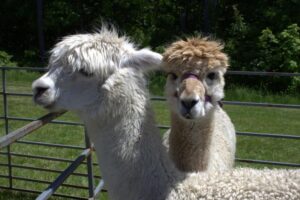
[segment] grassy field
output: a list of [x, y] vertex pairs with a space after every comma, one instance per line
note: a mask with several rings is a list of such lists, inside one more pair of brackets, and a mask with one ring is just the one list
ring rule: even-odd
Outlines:
[[[300, 109], [265, 108], [242, 106], [232, 106], [226, 105], [225, 108], [235, 125], [237, 131], [244, 131], [264, 133], [276, 133], [296, 135], [300, 135]], [[283, 162], [300, 163], [300, 155], [299, 157], [300, 144], [300, 140], [261, 138], [246, 136], [239, 136], [237, 144], [237, 158], [243, 158], [280, 161]], [[24, 138], [24, 140], [63, 144], [67, 144], [79, 146], [84, 146], [84, 140], [83, 127], [66, 125], [49, 124], [44, 127]], [[285, 94], [276, 95], [260, 91], [237, 87], [227, 88], [226, 95], [226, 100], [279, 103], [300, 104], [300, 94], [289, 95]], [[52, 147], [46, 147], [35, 145], [27, 145], [18, 143], [11, 145], [11, 151], [20, 154], [46, 156], [63, 158], [73, 160], [80, 154], [81, 150], [75, 150]], [[47, 112], [33, 104], [30, 97], [22, 97], [8, 96], [8, 112], [10, 117], [19, 117], [38, 118]], [[7, 79], [7, 92], [21, 92], [26, 93], [31, 92], [31, 82], [40, 75], [39, 73], [13, 72], [9, 72]], [[48, 169], [64, 170], [70, 163], [67, 163], [29, 158], [25, 158], [18, 156], [12, 156], [12, 164], [17, 165], [37, 167]], [[59, 174], [57, 173], [34, 170], [20, 169], [16, 167], [12, 170], [13, 177], [30, 178], [38, 180], [53, 181]], [[157, 123], [167, 125], [169, 124], [169, 113], [165, 102], [153, 102]], [[37, 190], [42, 190], [46, 188], [48, 184], [36, 183], [13, 179], [13, 188]], [[35, 199], [36, 195], [0, 190], [0, 200], [21, 199]], [[57, 193], [83, 197], [88, 197], [88, 191], [69, 187], [61, 187]], [[84, 186], [88, 185], [87, 179], [82, 177], [72, 175], [67, 179], [66, 183]], [[9, 123], [9, 131], [12, 131], [26, 124], [26, 122], [15, 121], [11, 120]], [[59, 120], [79, 122], [79, 118], [70, 113], [63, 115]], [[8, 168], [0, 165], [0, 175], [8, 175]], [[8, 179], [0, 177], [0, 186], [9, 186]], [[0, 154], [0, 163], [4, 164], [8, 162], [7, 155]], [[0, 121], [0, 136], [5, 135], [4, 121]], [[86, 173], [86, 165], [82, 164], [75, 172]], [[237, 166], [266, 167], [271, 167], [273, 166], [253, 165], [237, 163]], [[0, 116], [3, 116], [3, 100], [1, 95], [0, 102]], [[150, 87], [155, 88], [153, 93], [158, 94], [162, 94], [161, 87]], [[100, 175], [96, 166], [93, 168], [95, 175]], [[105, 194], [99, 199], [107, 199]], [[52, 199], [61, 199], [54, 196]], [[5, 148], [2, 152], [6, 152]]]

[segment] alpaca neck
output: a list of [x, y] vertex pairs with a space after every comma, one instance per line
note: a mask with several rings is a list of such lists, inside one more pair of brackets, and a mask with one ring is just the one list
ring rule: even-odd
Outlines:
[[[120, 122], [117, 127], [113, 123], [99, 124], [98, 120], [94, 124], [88, 123], [88, 130], [90, 138], [94, 143], [99, 164], [101, 171], [111, 198], [115, 200], [122, 199], [164, 199], [171, 187], [176, 181], [173, 177], [178, 177], [177, 173], [172, 167], [172, 165], [162, 147], [160, 138], [158, 134], [152, 132], [157, 128], [147, 125], [147, 121], [143, 122], [140, 127], [145, 127], [141, 135], [138, 131], [130, 129]], [[129, 122], [134, 124], [134, 120]]]
[[[134, 200], [139, 199], [164, 199], [169, 190], [180, 176], [170, 160], [162, 144], [159, 132], [155, 126], [154, 120], [150, 111], [150, 106], [147, 97], [143, 96], [145, 90], [139, 88], [131, 84], [131, 93], [125, 93], [119, 92], [116, 94], [129, 94], [121, 97], [116, 96], [104, 103], [106, 109], [104, 112], [105, 119], [101, 116], [95, 116], [91, 119], [84, 120], [87, 127], [90, 139], [94, 144], [100, 168], [108, 190], [110, 198], [114, 200], [125, 199], [130, 199]], [[119, 86], [124, 92], [128, 88], [126, 80], [123, 88], [121, 84], [114, 86], [115, 91]], [[116, 100], [122, 99], [122, 102]], [[131, 97], [139, 97], [136, 99]]]
[[174, 113], [171, 113], [171, 131], [169, 140], [170, 146], [170, 150], [169, 152], [171, 157], [178, 169], [182, 171], [190, 172], [195, 171], [201, 171], [206, 170], [208, 166], [210, 150], [209, 148], [211, 143], [212, 137], [212, 127], [214, 112], [212, 109], [206, 116], [196, 120], [186, 120]]

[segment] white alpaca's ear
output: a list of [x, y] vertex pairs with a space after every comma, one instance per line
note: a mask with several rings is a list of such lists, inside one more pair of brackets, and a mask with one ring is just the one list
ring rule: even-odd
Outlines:
[[162, 57], [159, 53], [154, 52], [148, 49], [142, 49], [137, 51], [136, 51], [129, 56], [121, 60], [120, 66], [123, 67], [128, 67], [135, 68], [139, 70], [148, 71], [155, 70], [159, 69], [161, 65]]

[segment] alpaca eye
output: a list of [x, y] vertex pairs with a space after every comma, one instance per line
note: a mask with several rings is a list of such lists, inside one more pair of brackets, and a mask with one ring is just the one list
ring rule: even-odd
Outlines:
[[168, 75], [170, 76], [172, 80], [175, 80], [179, 77], [174, 73], [169, 73]]
[[87, 70], [81, 69], [80, 68], [79, 73], [83, 75], [83, 76], [90, 77], [94, 74], [91, 73], [86, 71]]
[[208, 79], [213, 80], [217, 78], [217, 74], [214, 72], [210, 72], [207, 76]]

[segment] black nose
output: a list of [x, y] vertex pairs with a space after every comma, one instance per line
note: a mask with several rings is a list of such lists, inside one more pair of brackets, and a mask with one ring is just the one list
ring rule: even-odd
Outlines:
[[35, 98], [37, 98], [44, 94], [49, 88], [50, 87], [44, 86], [39, 86], [35, 88], [34, 87], [35, 93], [34, 94]]
[[181, 103], [184, 108], [189, 111], [190, 110], [194, 107], [194, 105], [198, 103], [198, 100], [182, 100]]

